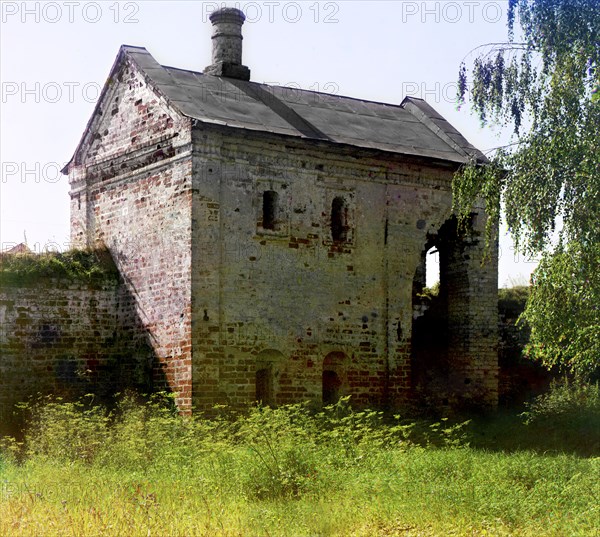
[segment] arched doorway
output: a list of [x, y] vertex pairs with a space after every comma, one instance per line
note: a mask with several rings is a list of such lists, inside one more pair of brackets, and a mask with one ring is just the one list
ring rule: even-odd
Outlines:
[[331, 352], [325, 358], [323, 363], [322, 382], [322, 399], [323, 405], [331, 405], [337, 403], [342, 395], [344, 395], [345, 385], [345, 373], [346, 355], [342, 352]]
[[446, 246], [442, 238], [437, 234], [429, 234], [421, 254], [421, 258], [416, 270], [413, 282], [412, 303], [411, 374], [411, 384], [417, 395], [427, 402], [443, 391], [444, 380], [448, 374], [447, 352], [448, 340], [447, 304], [444, 287], [441, 280], [447, 281], [446, 274], [442, 275], [440, 269], [440, 260], [446, 257]]
[[265, 405], [274, 405], [276, 402], [276, 396], [277, 388], [276, 384], [280, 366], [284, 358], [283, 354], [277, 350], [267, 349], [258, 354], [256, 360], [255, 385], [255, 400], [259, 403]]
[[272, 368], [269, 366], [256, 370], [256, 402], [266, 405], [272, 405], [274, 401], [274, 395], [272, 373]]

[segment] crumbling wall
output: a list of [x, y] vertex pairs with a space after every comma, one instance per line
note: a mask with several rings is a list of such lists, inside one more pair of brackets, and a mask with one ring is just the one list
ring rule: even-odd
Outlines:
[[[69, 168], [72, 205], [72, 241], [79, 246], [105, 245], [114, 259], [156, 357], [154, 385], [178, 392], [178, 406], [185, 412], [219, 403], [242, 405], [259, 396], [277, 404], [303, 400], [318, 402], [350, 393], [355, 403], [363, 406], [400, 405], [411, 397], [412, 284], [428, 234], [437, 232], [451, 214], [451, 180], [456, 165], [439, 162], [274, 135], [195, 123], [176, 112], [152, 86], [129, 58], [95, 112], [87, 137]], [[491, 404], [497, 399], [496, 299], [488, 303], [489, 287], [496, 276], [495, 266], [480, 270], [481, 244], [476, 240], [459, 242], [449, 255], [448, 272], [457, 284], [448, 287], [448, 313], [452, 338], [447, 342], [453, 370], [452, 391]]]
[[127, 387], [146, 391], [150, 388], [148, 370], [149, 352], [142, 335], [131, 322], [132, 302], [117, 280], [106, 280], [92, 284], [67, 278], [39, 277], [32, 281], [21, 283], [3, 281], [0, 290], [0, 410], [5, 421], [9, 421], [14, 404], [38, 393], [69, 397], [75, 397], [90, 393], [96, 394], [99, 398], [107, 397]]
[[[497, 245], [493, 243], [486, 248], [484, 227], [487, 218], [482, 207], [474, 208], [470, 221], [460, 227], [455, 217], [449, 218], [437, 232], [430, 235], [424, 249], [434, 245], [439, 253], [440, 271], [439, 295], [431, 297], [427, 310], [423, 312], [414, 312], [413, 326], [414, 334], [412, 354], [413, 388], [417, 400], [430, 409], [467, 409], [485, 407], [494, 408], [498, 401], [497, 261]], [[419, 267], [415, 274], [415, 284], [413, 288], [413, 303], [419, 304], [418, 293], [422, 276]]]
[[[411, 398], [412, 284], [429, 233], [436, 232], [451, 215], [451, 168], [365, 151], [359, 157], [356, 152], [317, 143], [308, 144], [257, 134], [231, 133], [207, 126], [194, 130], [193, 273], [193, 402], [203, 409], [217, 402], [237, 405], [249, 403], [259, 395], [277, 404], [309, 399], [318, 405], [327, 398], [351, 395], [355, 404], [363, 406], [401, 405]], [[333, 207], [335, 198], [343, 198], [347, 212], [343, 237], [337, 241], [332, 238]], [[475, 250], [468, 269], [475, 294], [478, 290], [480, 252]], [[477, 325], [467, 329], [464, 336], [478, 340], [485, 338], [489, 328]], [[492, 390], [487, 400], [495, 399], [494, 374], [481, 391]], [[263, 210], [265, 199], [278, 200], [272, 214]], [[494, 341], [487, 355], [492, 360], [497, 345]], [[467, 309], [478, 300], [476, 296], [465, 304]], [[494, 276], [492, 265], [486, 283]]]
[[498, 399], [498, 383], [497, 280], [497, 246], [495, 242], [489, 245], [489, 256], [486, 257], [485, 230], [486, 217], [482, 207], [474, 209], [471, 221], [464, 231], [455, 229], [455, 222], [450, 226], [444, 238], [447, 242], [447, 255], [440, 258], [440, 292], [446, 288], [448, 311], [448, 359], [449, 365], [448, 388], [451, 406], [461, 408], [496, 407]]

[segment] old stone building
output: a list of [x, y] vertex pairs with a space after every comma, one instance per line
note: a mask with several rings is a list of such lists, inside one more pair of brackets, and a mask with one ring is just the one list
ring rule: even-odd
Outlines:
[[[72, 242], [79, 247], [105, 246], [111, 252], [154, 356], [154, 378], [178, 393], [178, 403], [183, 411], [219, 403], [240, 404], [256, 400], [277, 404], [302, 400], [328, 403], [347, 393], [357, 405], [398, 406], [415, 396], [439, 405], [495, 405], [497, 401], [497, 255], [482, 265], [484, 208], [474, 208], [470, 231], [459, 234], [452, 213], [452, 173], [471, 158], [485, 158], [425, 101], [408, 97], [399, 106], [251, 82], [249, 69], [242, 64], [242, 12], [228, 7], [212, 14], [213, 63], [200, 73], [160, 65], [146, 49], [123, 45], [74, 156], [65, 169], [71, 182]], [[425, 253], [434, 246], [440, 253], [440, 294], [425, 308], [419, 295], [425, 283]]]

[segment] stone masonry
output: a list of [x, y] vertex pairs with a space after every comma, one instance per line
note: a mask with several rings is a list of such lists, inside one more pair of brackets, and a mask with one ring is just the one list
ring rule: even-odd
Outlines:
[[[71, 186], [72, 241], [79, 247], [105, 247], [110, 251], [154, 355], [154, 386], [174, 390], [180, 410], [206, 409], [217, 403], [240, 406], [258, 400], [271, 404], [308, 400], [321, 405], [349, 394], [357, 406], [397, 407], [416, 400], [451, 407], [496, 406], [498, 398], [497, 322], [497, 251], [482, 265], [485, 209], [476, 206], [468, 231], [459, 231], [452, 213], [451, 181], [456, 170], [471, 158], [484, 158], [423, 101], [408, 98], [399, 107], [300, 91], [296, 101], [285, 97], [285, 90], [248, 82], [250, 72], [241, 62], [241, 12], [229, 9], [213, 14], [213, 63], [203, 74], [163, 67], [144, 49], [122, 46], [94, 113], [71, 162], [66, 167]], [[424, 254], [433, 245], [440, 251], [440, 295], [416, 315], [424, 271]]]
[[93, 285], [66, 278], [39, 277], [34, 282], [17, 284], [4, 281], [0, 290], [0, 425], [11, 421], [14, 404], [42, 394], [53, 394], [57, 396], [74, 397], [92, 393], [102, 398], [126, 388], [148, 389], [149, 383], [147, 373], [151, 356], [132, 315], [133, 302], [116, 280]]

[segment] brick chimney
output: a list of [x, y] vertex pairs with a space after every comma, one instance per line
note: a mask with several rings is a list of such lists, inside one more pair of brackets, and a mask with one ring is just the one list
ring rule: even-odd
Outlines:
[[213, 26], [212, 44], [212, 64], [204, 69], [205, 74], [246, 80], [250, 80], [250, 69], [242, 64], [242, 38], [241, 28], [245, 20], [245, 16], [241, 10], [234, 8], [222, 8], [212, 13], [209, 18]]

